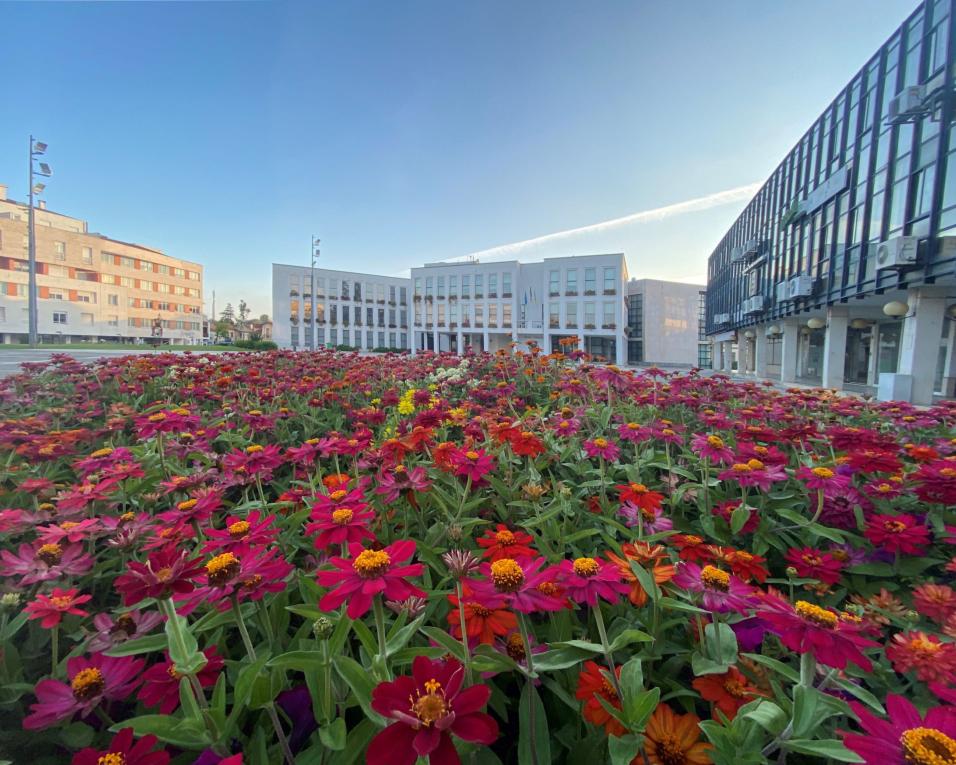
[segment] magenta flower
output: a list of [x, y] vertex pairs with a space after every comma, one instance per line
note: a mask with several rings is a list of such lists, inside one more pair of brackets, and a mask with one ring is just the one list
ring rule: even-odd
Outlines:
[[850, 478], [826, 467], [816, 467], [812, 468], [802, 467], [795, 472], [795, 476], [804, 482], [809, 489], [828, 490], [837, 490], [845, 488], [850, 485]]
[[574, 560], [564, 560], [557, 566], [559, 583], [565, 589], [567, 597], [577, 603], [584, 603], [592, 607], [598, 606], [599, 597], [611, 603], [619, 602], [621, 596], [630, 592], [630, 584], [622, 581], [619, 567], [597, 558], [580, 557]]
[[20, 586], [57, 579], [64, 576], [76, 576], [84, 574], [91, 569], [94, 561], [92, 556], [84, 552], [82, 545], [78, 544], [61, 545], [48, 543], [35, 546], [21, 544], [16, 553], [10, 550], [0, 550], [0, 575], [9, 577], [20, 576]]
[[116, 616], [115, 620], [107, 613], [96, 614], [93, 618], [93, 626], [97, 631], [90, 639], [86, 647], [88, 652], [101, 652], [106, 651], [110, 648], [134, 637], [141, 637], [148, 634], [163, 622], [163, 617], [157, 610], [143, 611], [134, 610], [125, 612]]
[[500, 558], [490, 563], [483, 563], [479, 571], [485, 576], [484, 580], [470, 580], [469, 584], [477, 597], [481, 598], [493, 594], [502, 595], [513, 610], [528, 613], [539, 611], [557, 611], [568, 607], [568, 600], [564, 596], [562, 587], [555, 581], [557, 572], [553, 567], [541, 571], [546, 559], [540, 558], [515, 560], [511, 558]]
[[583, 448], [588, 457], [593, 458], [597, 457], [609, 462], [616, 460], [620, 452], [619, 448], [614, 442], [602, 437], [597, 437], [591, 440], [585, 440], [583, 443]]
[[266, 593], [281, 593], [286, 587], [286, 580], [295, 567], [286, 562], [279, 547], [270, 546], [261, 548], [242, 547], [216, 555], [205, 564], [204, 572], [195, 578], [196, 590], [180, 602], [179, 612], [184, 615], [191, 613], [198, 606], [204, 603], [215, 604], [220, 611], [229, 609], [233, 596], [240, 601], [262, 599]]
[[618, 426], [617, 431], [619, 438], [623, 441], [634, 443], [638, 443], [650, 440], [653, 434], [650, 429], [635, 422], [627, 422]]
[[426, 491], [431, 485], [425, 469], [420, 466], [415, 467], [410, 471], [403, 465], [397, 465], [390, 470], [381, 470], [375, 493], [381, 495], [386, 502], [394, 502], [400, 497], [402, 493], [411, 491], [416, 492]]
[[702, 607], [711, 612], [722, 613], [733, 611], [739, 613], [745, 613], [752, 605], [752, 595], [753, 589], [737, 577], [711, 565], [706, 565], [702, 568], [694, 563], [685, 560], [679, 564], [678, 571], [672, 581], [676, 586], [702, 595]]
[[713, 434], [696, 434], [691, 441], [691, 449], [701, 458], [710, 460], [713, 462], [724, 464], [731, 464], [734, 460], [734, 453], [725, 443], [721, 437]]
[[278, 534], [278, 530], [273, 526], [274, 515], [255, 510], [251, 512], [245, 518], [237, 516], [227, 516], [225, 529], [205, 528], [205, 534], [207, 541], [203, 551], [208, 552], [214, 550], [230, 550], [245, 546], [254, 546], [261, 547], [273, 544]]
[[749, 461], [732, 464], [730, 468], [721, 472], [718, 476], [719, 480], [734, 481], [743, 487], [751, 487], [756, 486], [765, 491], [769, 491], [773, 483], [786, 480], [787, 476], [781, 467], [776, 465], [767, 465], [757, 459], [750, 459]]
[[483, 450], [468, 450], [461, 449], [453, 451], [449, 458], [455, 474], [472, 480], [473, 484], [479, 483], [485, 475], [493, 469], [495, 464], [494, 458]]
[[[316, 535], [314, 542], [316, 548], [321, 550], [334, 545], [360, 543], [363, 539], [375, 537], [367, 525], [374, 519], [375, 515], [373, 511], [365, 511], [350, 507], [343, 506], [333, 510], [305, 526], [306, 533]], [[317, 513], [313, 512], [312, 517], [316, 518]]]
[[[175, 664], [170, 660], [168, 652], [164, 652], [164, 660], [153, 665], [142, 674], [143, 685], [138, 694], [138, 700], [148, 707], [159, 707], [159, 713], [163, 715], [172, 714], [180, 705], [180, 682], [182, 675], [178, 672]], [[214, 686], [224, 665], [223, 660], [217, 655], [216, 646], [202, 650], [207, 662], [195, 675], [203, 688]]]
[[403, 601], [413, 596], [426, 597], [426, 593], [406, 581], [406, 577], [422, 575], [425, 566], [420, 563], [400, 565], [411, 558], [416, 548], [415, 542], [410, 540], [399, 540], [381, 550], [363, 549], [360, 544], [354, 543], [349, 546], [351, 558], [334, 557], [330, 561], [335, 570], [318, 571], [316, 577], [319, 584], [332, 589], [324, 595], [319, 604], [322, 610], [334, 610], [348, 600], [347, 615], [352, 619], [358, 619], [371, 609], [373, 596], [381, 594], [388, 600]]
[[48, 728], [79, 713], [85, 719], [103, 700], [116, 701], [126, 699], [140, 683], [145, 660], [129, 657], [109, 657], [102, 654], [93, 654], [88, 657], [71, 657], [67, 662], [68, 684], [52, 679], [40, 680], [35, 689], [37, 703], [31, 705], [32, 713], [22, 721], [25, 730], [40, 730]]
[[[900, 695], [888, 694], [886, 698], [887, 720], [877, 717], [863, 705], [852, 701], [850, 705], [859, 720], [864, 734], [842, 732], [844, 745], [862, 758], [865, 765], [910, 765], [914, 763], [931, 762], [942, 763], [956, 759], [956, 710], [952, 707], [936, 707], [929, 709], [924, 717], [910, 701]], [[927, 759], [910, 756], [917, 752], [924, 752], [928, 755]]]

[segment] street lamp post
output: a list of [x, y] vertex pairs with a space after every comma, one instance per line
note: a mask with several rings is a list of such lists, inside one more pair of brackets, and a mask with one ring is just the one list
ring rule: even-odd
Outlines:
[[311, 347], [314, 351], [316, 347], [316, 335], [317, 331], [316, 312], [315, 277], [315, 264], [320, 252], [319, 246], [320, 240], [313, 235], [312, 237], [311, 256], [310, 298], [310, 311]]
[[28, 300], [29, 341], [30, 347], [36, 347], [38, 343], [38, 309], [36, 271], [36, 255], [34, 197], [45, 189], [45, 185], [41, 183], [34, 183], [34, 175], [45, 177], [50, 177], [52, 170], [48, 164], [40, 162], [38, 169], [34, 170], [34, 162], [36, 157], [45, 154], [48, 145], [35, 139], [31, 134], [29, 150], [29, 199], [28, 222], [28, 256], [29, 260], [28, 269], [29, 273]]

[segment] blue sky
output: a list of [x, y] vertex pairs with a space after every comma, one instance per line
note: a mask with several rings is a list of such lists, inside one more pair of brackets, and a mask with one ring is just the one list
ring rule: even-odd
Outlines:
[[746, 190], [730, 194], [731, 202], [709, 207], [711, 195], [763, 181], [817, 115], [916, 5], [912, 0], [708, 0], [638, 1], [526, 0], [350, 2], [4, 2], [4, 57], [8, 77], [0, 113], [0, 181], [24, 198], [27, 137], [32, 132], [49, 143], [54, 174], [46, 194], [50, 208], [89, 219], [93, 229], [205, 264], [206, 301], [216, 289], [218, 306], [244, 298], [256, 312], [271, 312], [271, 262], [308, 262], [310, 234], [321, 238], [323, 266], [395, 274], [426, 261], [445, 259], [701, 198], [686, 210], [495, 252], [521, 258], [625, 250], [632, 276], [702, 280], [708, 254], [745, 204]]

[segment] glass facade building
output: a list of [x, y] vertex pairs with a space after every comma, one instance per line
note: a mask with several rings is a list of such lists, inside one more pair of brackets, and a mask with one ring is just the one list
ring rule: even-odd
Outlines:
[[[919, 6], [842, 90], [796, 144], [720, 241], [708, 261], [706, 333], [715, 342], [715, 366], [767, 376], [775, 365], [782, 381], [804, 381], [839, 388], [847, 384], [884, 386], [882, 374], [900, 376], [885, 383], [901, 397], [927, 404], [933, 395], [922, 380], [906, 380], [931, 357], [938, 366], [934, 387], [945, 394], [953, 355], [942, 327], [948, 319], [947, 289], [952, 294], [956, 273], [956, 148], [951, 139], [953, 118], [954, 0], [928, 0]], [[884, 306], [895, 300], [906, 305], [893, 318]]]

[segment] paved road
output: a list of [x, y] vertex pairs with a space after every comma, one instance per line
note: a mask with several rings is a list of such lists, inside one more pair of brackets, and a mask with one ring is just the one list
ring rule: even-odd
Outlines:
[[[132, 348], [128, 351], [115, 349], [69, 349], [62, 351], [47, 349], [0, 349], [0, 378], [21, 372], [20, 365], [24, 362], [40, 362], [48, 360], [55, 354], [65, 353], [83, 362], [89, 362], [101, 358], [123, 356], [139, 353], [155, 354], [157, 351], [139, 351]], [[203, 346], [196, 346], [196, 352], [204, 352]], [[219, 351], [205, 351], [212, 353]], [[179, 353], [183, 351], [173, 351]]]

